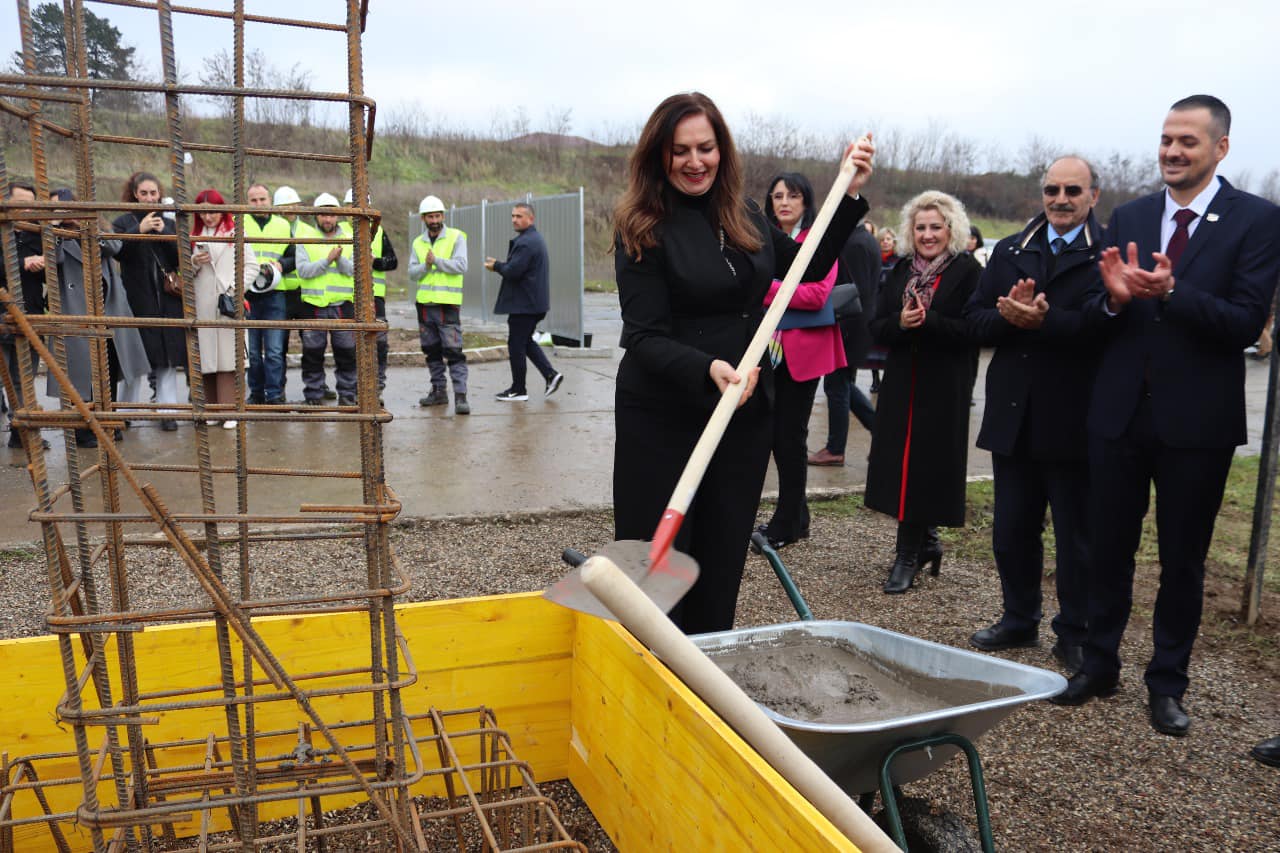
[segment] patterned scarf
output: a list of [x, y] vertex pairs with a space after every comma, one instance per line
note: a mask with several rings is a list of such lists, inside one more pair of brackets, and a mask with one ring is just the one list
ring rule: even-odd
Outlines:
[[949, 249], [928, 261], [917, 255], [912, 256], [910, 276], [903, 293], [903, 306], [908, 306], [914, 300], [917, 305], [926, 309], [930, 307], [934, 292], [934, 284], [937, 279], [955, 258], [956, 254]]

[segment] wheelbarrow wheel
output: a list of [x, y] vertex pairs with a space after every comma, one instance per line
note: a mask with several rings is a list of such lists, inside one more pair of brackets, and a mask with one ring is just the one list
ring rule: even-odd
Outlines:
[[[900, 797], [897, 802], [909, 853], [982, 853], [981, 844], [965, 822], [955, 813], [944, 810], [936, 810], [928, 800], [912, 797]], [[874, 815], [876, 822], [888, 833], [888, 824], [883, 810]]]

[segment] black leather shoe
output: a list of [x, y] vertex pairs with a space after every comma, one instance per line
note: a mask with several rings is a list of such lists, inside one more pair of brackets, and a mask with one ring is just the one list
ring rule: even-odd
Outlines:
[[1074, 674], [1083, 667], [1083, 648], [1081, 644], [1067, 643], [1059, 639], [1053, 646], [1051, 650], [1052, 655], [1070, 672]]
[[164, 431], [177, 431], [178, 427], [177, 421], [173, 419], [162, 419], [160, 422], [160, 428]]
[[1280, 767], [1280, 737], [1275, 737], [1263, 741], [1253, 747], [1250, 754], [1253, 758], [1262, 763], [1274, 767]]
[[1112, 696], [1117, 692], [1119, 684], [1118, 676], [1104, 677], [1090, 675], [1084, 672], [1079, 672], [1069, 678], [1066, 689], [1061, 693], [1048, 699], [1051, 703], [1064, 706], [1078, 706], [1095, 697], [1102, 698]]
[[1190, 721], [1188, 716], [1183, 710], [1179, 701], [1171, 696], [1161, 696], [1152, 694], [1149, 698], [1149, 702], [1151, 725], [1157, 732], [1177, 737], [1185, 736], [1188, 732]]
[[989, 627], [981, 630], [971, 636], [970, 643], [979, 649], [991, 651], [1014, 648], [1024, 648], [1038, 646], [1038, 628], [1018, 630], [1009, 628], [1002, 623], [997, 623]]

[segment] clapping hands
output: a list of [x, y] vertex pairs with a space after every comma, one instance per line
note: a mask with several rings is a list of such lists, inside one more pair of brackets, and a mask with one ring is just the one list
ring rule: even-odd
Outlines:
[[1019, 279], [1011, 289], [1008, 295], [997, 299], [996, 307], [1001, 317], [1014, 326], [1024, 329], [1035, 329], [1040, 327], [1049, 309], [1049, 305], [1044, 294], [1035, 292], [1035, 281], [1031, 279]]
[[1157, 264], [1152, 271], [1143, 270], [1139, 264], [1137, 243], [1131, 242], [1127, 246], [1126, 257], [1122, 257], [1119, 247], [1110, 247], [1103, 252], [1099, 265], [1103, 281], [1108, 293], [1108, 306], [1112, 313], [1118, 313], [1133, 299], [1163, 298], [1174, 289], [1175, 280], [1172, 275], [1172, 264], [1167, 256], [1158, 252], [1151, 255]]

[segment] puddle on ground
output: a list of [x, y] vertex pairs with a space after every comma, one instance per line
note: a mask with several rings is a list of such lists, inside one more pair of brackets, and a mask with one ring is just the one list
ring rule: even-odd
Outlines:
[[825, 724], [848, 724], [880, 721], [1017, 695], [1017, 688], [970, 680], [929, 677], [867, 653], [842, 638], [818, 637], [799, 630], [789, 630], [775, 639], [705, 650], [715, 663], [731, 677], [751, 698], [781, 715], [797, 720]]

